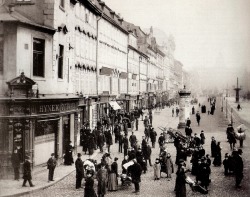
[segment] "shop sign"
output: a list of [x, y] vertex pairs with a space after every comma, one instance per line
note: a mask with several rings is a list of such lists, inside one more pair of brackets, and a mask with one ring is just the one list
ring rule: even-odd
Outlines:
[[62, 103], [58, 104], [50, 104], [40, 105], [37, 107], [38, 113], [46, 113], [57, 112], [68, 111], [77, 109], [77, 106], [79, 106], [75, 103]]

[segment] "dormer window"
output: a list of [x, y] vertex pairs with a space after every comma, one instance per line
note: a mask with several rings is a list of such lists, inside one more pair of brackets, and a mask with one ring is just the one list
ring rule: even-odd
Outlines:
[[123, 18], [118, 18], [118, 19], [120, 23], [121, 26], [123, 22]]
[[115, 12], [111, 10], [110, 13], [113, 19], [114, 19], [115, 13]]
[[103, 10], [105, 6], [105, 2], [101, 1], [99, 3], [101, 6], [102, 10]]

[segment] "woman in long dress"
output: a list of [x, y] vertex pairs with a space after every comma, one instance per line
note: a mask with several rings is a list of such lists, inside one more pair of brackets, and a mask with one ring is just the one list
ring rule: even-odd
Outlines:
[[220, 142], [217, 142], [216, 151], [216, 153], [213, 163], [214, 166], [221, 166], [222, 159], [221, 158], [221, 151]]
[[118, 187], [118, 178], [117, 180], [118, 174], [118, 166], [116, 160], [117, 162], [118, 158], [115, 158], [113, 163], [111, 165], [111, 170], [109, 171], [108, 178], [108, 191], [117, 191]]
[[98, 181], [98, 187], [97, 194], [98, 192], [98, 197], [104, 197], [104, 196], [106, 193], [106, 187], [107, 179], [108, 175], [107, 170], [105, 167], [105, 164], [103, 163], [101, 163], [101, 167], [98, 171], [96, 175], [96, 177]]
[[89, 171], [86, 176], [87, 176], [85, 180], [84, 196], [85, 197], [97, 197], [97, 196], [94, 189], [94, 185], [93, 172]]

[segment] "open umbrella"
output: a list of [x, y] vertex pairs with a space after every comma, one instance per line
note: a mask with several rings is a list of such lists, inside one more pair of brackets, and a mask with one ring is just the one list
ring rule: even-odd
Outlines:
[[238, 126], [237, 129], [239, 132], [240, 128], [242, 132], [244, 132], [248, 129], [247, 128], [244, 124], [242, 124]]
[[244, 140], [246, 137], [245, 131], [247, 130], [247, 127], [243, 124], [239, 125], [237, 128], [238, 132], [236, 132], [235, 137], [236, 135], [236, 139], [240, 140]]

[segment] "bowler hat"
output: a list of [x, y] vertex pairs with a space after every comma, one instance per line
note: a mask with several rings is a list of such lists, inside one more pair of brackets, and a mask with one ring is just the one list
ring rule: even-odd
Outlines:
[[54, 152], [53, 154], [52, 152], [51, 156], [55, 156]]
[[78, 153], [77, 156], [80, 157], [83, 155], [80, 153]]

